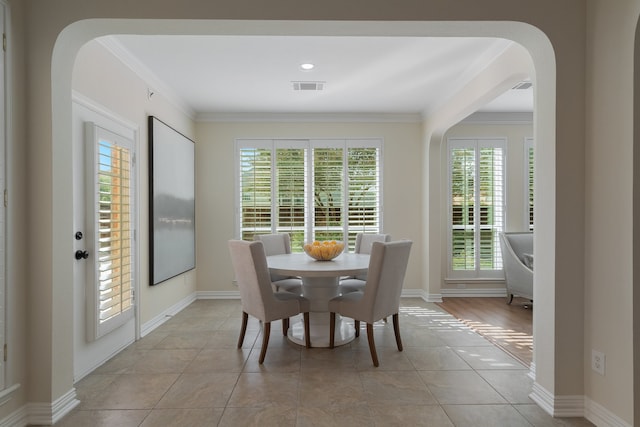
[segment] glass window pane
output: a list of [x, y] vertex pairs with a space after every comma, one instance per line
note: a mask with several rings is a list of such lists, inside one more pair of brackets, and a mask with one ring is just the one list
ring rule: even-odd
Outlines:
[[343, 149], [339, 148], [330, 148], [322, 149], [316, 148], [313, 150], [314, 172], [313, 177], [314, 187], [314, 212], [315, 216], [314, 221], [316, 240], [322, 240], [317, 237], [318, 233], [338, 232], [339, 240], [342, 240], [342, 228], [343, 222], [342, 218], [343, 198], [344, 191], [343, 184], [344, 168]]
[[501, 252], [498, 243], [498, 233], [503, 230], [505, 214], [504, 173], [504, 150], [498, 140], [494, 147], [492, 142], [479, 144], [479, 140], [461, 140], [461, 142], [450, 146], [450, 192], [451, 262], [451, 271], [468, 271], [497, 270], [502, 268]]
[[271, 232], [271, 149], [248, 148], [240, 150], [241, 222], [241, 238], [245, 240], [252, 240], [254, 234], [262, 232]]
[[380, 142], [359, 140], [355, 142], [328, 140], [326, 144], [321, 141], [270, 141], [270, 147], [266, 148], [265, 140], [260, 141], [261, 148], [251, 147], [251, 141], [243, 140], [238, 151], [240, 166], [240, 188], [239, 219], [241, 238], [250, 241], [256, 233], [288, 232], [291, 237], [292, 252], [301, 252], [305, 239], [326, 240], [344, 240], [346, 235], [352, 251], [357, 232], [380, 232], [381, 217], [380, 196]]
[[103, 323], [120, 314], [132, 305], [132, 280], [131, 269], [132, 255], [130, 249], [130, 224], [131, 220], [130, 201], [130, 154], [129, 150], [106, 140], [100, 140], [98, 148], [98, 166], [97, 170], [98, 186], [98, 207], [99, 211], [98, 224], [98, 288], [99, 292], [98, 311], [98, 317], [99, 323]]

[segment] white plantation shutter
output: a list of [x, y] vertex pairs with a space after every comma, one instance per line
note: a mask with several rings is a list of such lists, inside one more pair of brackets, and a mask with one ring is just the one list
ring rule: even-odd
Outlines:
[[241, 224], [240, 235], [243, 240], [252, 240], [254, 234], [270, 233], [272, 229], [272, 172], [272, 150], [270, 142], [255, 141], [255, 146], [240, 147], [239, 152], [240, 176], [240, 212]]
[[313, 187], [314, 215], [313, 240], [344, 240], [344, 217], [345, 195], [344, 180], [345, 166], [344, 157], [345, 149], [343, 141], [318, 141], [313, 143]]
[[499, 232], [504, 229], [504, 209], [505, 205], [504, 194], [504, 148], [491, 146], [495, 144], [494, 140], [489, 142], [480, 142], [479, 153], [478, 181], [479, 187], [478, 195], [479, 211], [479, 266], [481, 270], [502, 270], [502, 260], [499, 242]]
[[354, 248], [356, 233], [378, 233], [381, 228], [381, 193], [380, 170], [381, 146], [374, 141], [349, 141], [348, 146], [347, 160], [348, 170], [348, 209], [347, 213], [348, 221], [348, 239], [350, 248]]
[[92, 341], [120, 326], [134, 316], [134, 261], [133, 257], [134, 233], [132, 224], [133, 178], [134, 157], [132, 141], [101, 128], [92, 123], [86, 123], [87, 139], [87, 199], [88, 203], [87, 222], [87, 243], [89, 248], [89, 261], [93, 263], [93, 268], [88, 268], [87, 293], [88, 340]]
[[450, 255], [453, 270], [475, 270], [476, 264], [475, 247], [475, 191], [476, 173], [475, 150], [470, 147], [452, 143], [450, 150], [450, 196], [451, 246]]
[[288, 232], [291, 236], [293, 252], [300, 252], [303, 242], [313, 240], [348, 240], [352, 250], [357, 232], [381, 232], [382, 217], [381, 200], [381, 141], [374, 139], [356, 140], [236, 140], [238, 167], [238, 215], [237, 220], [241, 238], [251, 240], [256, 233]]
[[301, 149], [299, 141], [279, 141], [276, 148], [275, 171], [275, 183], [273, 187], [276, 203], [274, 204], [276, 221], [275, 226], [277, 232], [290, 233], [292, 248], [301, 248], [303, 243], [305, 231], [305, 214], [308, 204], [305, 190], [308, 184], [307, 163], [308, 150], [305, 143]]
[[534, 153], [533, 138], [526, 138], [524, 143], [525, 161], [525, 196], [526, 194], [525, 203], [525, 224], [528, 224], [528, 228], [532, 231], [534, 228]]
[[479, 278], [496, 276], [502, 268], [502, 261], [498, 238], [498, 233], [504, 229], [505, 209], [504, 172], [505, 140], [449, 139], [449, 204], [450, 208], [449, 223], [450, 232], [449, 247], [449, 274], [453, 277]]

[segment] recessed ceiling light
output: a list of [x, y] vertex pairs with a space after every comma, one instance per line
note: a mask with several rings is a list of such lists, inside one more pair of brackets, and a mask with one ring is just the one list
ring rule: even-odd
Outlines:
[[314, 69], [315, 65], [312, 63], [304, 63], [300, 65], [300, 68], [304, 71], [309, 71], [313, 69]]

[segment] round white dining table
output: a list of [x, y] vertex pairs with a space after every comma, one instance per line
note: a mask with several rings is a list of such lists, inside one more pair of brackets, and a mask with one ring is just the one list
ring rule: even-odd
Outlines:
[[[291, 254], [273, 255], [267, 257], [267, 264], [272, 273], [288, 276], [298, 276], [302, 278], [303, 295], [311, 301], [310, 324], [311, 347], [329, 347], [329, 322], [328, 301], [332, 298], [339, 295], [339, 277], [344, 276], [352, 276], [366, 273], [369, 265], [369, 254], [343, 253], [330, 261], [317, 261], [303, 253], [295, 253]], [[352, 324], [343, 322], [340, 316], [336, 314], [335, 345], [343, 345], [355, 339], [355, 330]], [[288, 332], [288, 338], [297, 344], [304, 345], [304, 327], [302, 321], [292, 323]]]

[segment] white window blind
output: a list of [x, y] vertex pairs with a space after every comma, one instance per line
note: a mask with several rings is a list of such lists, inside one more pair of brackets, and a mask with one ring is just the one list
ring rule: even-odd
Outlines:
[[344, 147], [337, 148], [327, 147], [314, 147], [313, 152], [313, 185], [314, 213], [314, 240], [344, 240], [344, 216], [345, 189], [344, 174], [345, 170], [344, 155], [345, 151]]
[[276, 151], [276, 166], [275, 170], [276, 174], [275, 185], [272, 189], [276, 192], [275, 216], [278, 220], [276, 226], [276, 232], [286, 232], [297, 236], [304, 235], [305, 225], [305, 214], [307, 203], [305, 196], [305, 188], [307, 184], [307, 176], [305, 168], [307, 163], [306, 158], [308, 150], [305, 148], [278, 148]]
[[240, 149], [241, 189], [241, 238], [250, 240], [254, 234], [270, 232], [272, 225], [271, 216], [272, 218], [271, 167], [272, 150], [258, 147], [248, 147]]
[[525, 138], [524, 146], [525, 160], [525, 174], [526, 172], [525, 181], [525, 220], [524, 224], [527, 224], [530, 231], [534, 230], [534, 149], [533, 138]]
[[497, 271], [503, 269], [498, 237], [498, 233], [504, 229], [505, 207], [504, 174], [505, 144], [504, 140], [449, 139], [449, 228], [450, 232], [449, 247], [449, 268], [451, 276], [472, 278], [491, 277], [498, 275]]
[[90, 258], [93, 262], [93, 268], [89, 268], [87, 286], [88, 338], [92, 341], [102, 336], [121, 325], [133, 317], [134, 288], [133, 275], [134, 266], [133, 249], [134, 239], [132, 221], [133, 182], [132, 177], [133, 162], [132, 141], [110, 132], [91, 123], [87, 123], [88, 182], [94, 184], [87, 187], [88, 208], [87, 217], [90, 222], [86, 229], [91, 232], [87, 238], [91, 248]]
[[381, 210], [382, 206], [379, 204], [381, 183], [380, 182], [380, 149], [353, 142], [348, 149], [348, 210], [347, 214], [349, 223], [348, 225], [349, 233], [348, 239], [351, 247], [355, 246], [355, 238], [357, 233], [376, 233], [380, 231]]
[[304, 242], [312, 240], [347, 240], [353, 250], [356, 232], [380, 232], [382, 223], [380, 182], [381, 140], [237, 140], [239, 190], [238, 195], [238, 223], [241, 238], [247, 240], [260, 233], [287, 232], [292, 236], [292, 251], [300, 251]]

